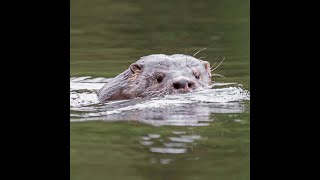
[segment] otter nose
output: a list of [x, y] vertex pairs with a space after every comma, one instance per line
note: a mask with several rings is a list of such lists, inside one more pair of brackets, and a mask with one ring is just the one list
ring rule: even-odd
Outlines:
[[191, 88], [194, 84], [193, 82], [185, 79], [181, 79], [177, 81], [176, 80], [173, 84], [173, 87], [176, 89], [186, 89]]

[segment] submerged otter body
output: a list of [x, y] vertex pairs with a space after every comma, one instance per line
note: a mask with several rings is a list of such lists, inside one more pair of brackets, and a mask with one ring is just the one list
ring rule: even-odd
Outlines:
[[142, 57], [136, 62], [130, 65], [128, 69], [111, 80], [100, 89], [97, 94], [100, 102], [104, 102], [112, 100], [118, 100], [135, 98], [140, 97], [147, 97], [171, 94], [191, 92], [201, 88], [206, 88], [210, 86], [212, 82], [211, 79], [211, 71], [209, 62], [198, 59], [192, 56], [181, 54], [168, 55], [160, 54], [155, 54]]

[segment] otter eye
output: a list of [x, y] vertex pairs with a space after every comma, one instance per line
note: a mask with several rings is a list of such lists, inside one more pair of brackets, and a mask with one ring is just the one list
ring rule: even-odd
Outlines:
[[194, 73], [195, 78], [198, 79], [200, 78], [200, 75], [196, 73], [195, 75]]
[[164, 77], [160, 76], [157, 78], [157, 82], [159, 83], [162, 82], [163, 78]]

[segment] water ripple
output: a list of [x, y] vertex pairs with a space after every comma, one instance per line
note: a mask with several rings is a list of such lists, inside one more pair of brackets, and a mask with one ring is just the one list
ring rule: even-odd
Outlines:
[[216, 113], [240, 113], [245, 111], [244, 101], [250, 100], [250, 92], [242, 89], [240, 84], [234, 83], [214, 83], [213, 88], [191, 93], [174, 95], [170, 95], [163, 97], [157, 97], [146, 100], [140, 99], [123, 100], [104, 103], [99, 103], [96, 93], [105, 83], [111, 80], [106, 78], [92, 78], [88, 76], [86, 77], [74, 77], [70, 78], [70, 122], [99, 120], [108, 121], [131, 120], [151, 124], [157, 126], [165, 125], [182, 126], [207, 126], [212, 120], [211, 114]]

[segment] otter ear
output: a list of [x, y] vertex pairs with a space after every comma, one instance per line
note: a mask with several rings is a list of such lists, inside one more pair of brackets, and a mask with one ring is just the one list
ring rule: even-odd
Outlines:
[[203, 64], [205, 68], [209, 74], [210, 78], [212, 76], [211, 73], [210, 63], [207, 61], [202, 61]]
[[141, 72], [141, 67], [142, 69], [141, 65], [137, 64], [138, 63], [134, 63], [130, 65], [130, 70], [131, 70], [133, 74], [137, 74]]
[[142, 67], [143, 66], [137, 63], [132, 63], [134, 64], [131, 64], [129, 68], [131, 71], [131, 76], [129, 78], [130, 82], [131, 81], [137, 80], [135, 79], [140, 75]]

